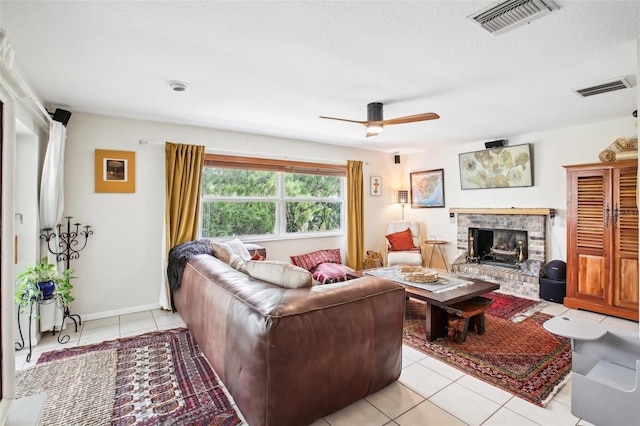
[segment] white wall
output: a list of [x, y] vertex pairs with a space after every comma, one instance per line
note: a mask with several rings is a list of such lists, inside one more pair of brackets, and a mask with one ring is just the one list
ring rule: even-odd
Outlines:
[[[547, 248], [549, 259], [565, 259], [565, 198], [565, 171], [561, 165], [598, 162], [598, 154], [618, 137], [635, 137], [637, 131], [631, 116], [600, 123], [511, 137], [508, 144], [532, 143], [535, 186], [529, 188], [505, 189], [460, 190], [457, 154], [485, 148], [482, 141], [401, 156], [401, 164], [394, 164], [392, 154], [255, 135], [79, 113], [74, 113], [68, 126], [65, 165], [65, 215], [72, 215], [79, 223], [91, 225], [95, 232], [79, 259], [72, 262], [71, 267], [76, 270], [74, 310], [86, 319], [156, 307], [163, 274], [160, 264], [164, 202], [164, 147], [160, 145], [139, 145], [139, 139], [203, 145], [211, 152], [297, 160], [311, 160], [345, 164], [348, 159], [364, 161], [365, 197], [365, 249], [381, 250], [387, 222], [400, 219], [401, 207], [394, 203], [396, 189], [409, 187], [409, 172], [441, 168], [445, 170], [445, 208], [415, 209], [405, 207], [405, 217], [425, 223], [424, 235], [433, 235], [452, 242], [445, 247], [450, 261], [458, 254], [455, 246], [456, 224], [449, 217], [449, 207], [543, 207], [556, 209], [557, 215], [548, 232], [551, 237]], [[94, 193], [94, 149], [136, 151], [136, 192], [132, 194]], [[268, 249], [268, 258], [287, 261], [289, 256], [321, 248], [338, 247], [344, 251], [344, 237], [257, 241]], [[369, 176], [382, 176], [382, 197], [369, 197]]]
[[473, 207], [492, 208], [524, 207], [549, 208], [556, 209], [556, 217], [547, 228], [547, 260], [558, 259], [566, 260], [566, 177], [563, 165], [590, 163], [599, 163], [598, 154], [620, 137], [635, 138], [638, 133], [630, 110], [628, 117], [586, 125], [523, 135], [508, 137], [508, 145], [516, 145], [526, 143], [532, 144], [532, 152], [534, 172], [534, 187], [516, 188], [461, 190], [459, 177], [458, 154], [485, 149], [483, 141], [447, 147], [409, 156], [404, 168], [404, 185], [409, 188], [409, 172], [444, 168], [445, 182], [445, 208], [431, 208], [409, 209], [407, 217], [421, 221], [426, 225], [426, 235], [434, 235], [451, 243], [446, 245], [447, 255], [451, 262], [460, 254], [456, 247], [456, 219], [449, 218], [449, 209], [456, 207], [469, 208]]
[[[161, 268], [161, 256], [165, 182], [164, 177], [164, 145], [139, 145], [139, 139], [201, 145], [206, 145], [206, 152], [346, 164], [347, 159], [364, 161], [366, 231], [365, 236], [365, 248], [374, 248], [381, 245], [387, 221], [400, 217], [399, 207], [392, 204], [392, 186], [398, 187], [401, 177], [401, 168], [394, 164], [392, 155], [368, 150], [354, 149], [262, 136], [88, 114], [74, 113], [68, 125], [65, 159], [65, 215], [74, 216], [73, 221], [91, 225], [94, 232], [79, 259], [72, 261], [71, 266], [75, 271], [73, 311], [82, 315], [84, 320], [156, 307], [164, 272]], [[94, 193], [94, 149], [136, 151], [136, 192], [132, 194]], [[343, 237], [312, 238], [278, 241], [256, 241], [266, 247], [269, 259], [289, 261], [289, 256], [323, 248], [341, 248], [344, 256], [345, 243]], [[367, 194], [370, 175], [383, 177], [383, 197], [371, 197]]]

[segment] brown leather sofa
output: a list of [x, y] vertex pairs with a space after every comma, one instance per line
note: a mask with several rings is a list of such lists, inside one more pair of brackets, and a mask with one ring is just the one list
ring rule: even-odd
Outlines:
[[249, 426], [296, 426], [307, 425], [356, 401], [398, 379], [401, 372], [401, 350], [405, 293], [403, 287], [383, 278], [368, 276], [347, 282], [294, 289], [284, 288], [249, 277], [210, 255], [197, 255], [190, 259], [184, 270], [180, 288], [173, 293], [175, 306], [213, 367], [229, 391]]

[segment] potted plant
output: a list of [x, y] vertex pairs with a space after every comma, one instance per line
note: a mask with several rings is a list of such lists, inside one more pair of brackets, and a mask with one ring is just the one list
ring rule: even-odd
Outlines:
[[68, 269], [59, 274], [55, 265], [49, 263], [46, 257], [39, 263], [34, 266], [27, 266], [25, 270], [17, 276], [17, 285], [15, 293], [15, 301], [23, 308], [47, 300], [54, 299], [57, 305], [64, 309], [74, 300], [70, 293], [73, 287], [70, 281], [72, 277], [73, 270]]

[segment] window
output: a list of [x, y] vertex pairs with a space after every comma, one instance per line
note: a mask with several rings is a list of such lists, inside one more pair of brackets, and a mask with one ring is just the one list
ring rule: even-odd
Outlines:
[[230, 237], [267, 237], [279, 238], [285, 236], [338, 234], [343, 232], [344, 226], [343, 216], [344, 210], [345, 166], [339, 166], [206, 154], [202, 180], [201, 238]]

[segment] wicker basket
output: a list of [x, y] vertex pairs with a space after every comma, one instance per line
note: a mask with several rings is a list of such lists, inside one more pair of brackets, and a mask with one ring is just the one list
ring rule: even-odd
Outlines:
[[400, 266], [398, 269], [398, 276], [404, 280], [409, 282], [422, 283], [432, 283], [437, 282], [439, 278], [438, 274], [435, 270], [417, 266]]

